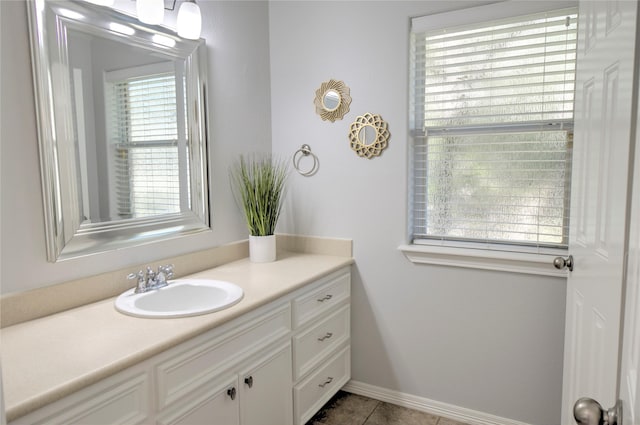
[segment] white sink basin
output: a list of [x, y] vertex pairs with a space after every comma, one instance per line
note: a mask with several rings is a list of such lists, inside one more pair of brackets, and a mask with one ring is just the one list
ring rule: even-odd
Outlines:
[[143, 293], [135, 294], [135, 289], [131, 289], [121, 294], [115, 301], [115, 308], [125, 314], [138, 317], [155, 318], [169, 318], [193, 316], [205, 314], [227, 308], [239, 302], [243, 296], [243, 289], [232, 283], [224, 281], [207, 279], [180, 279], [169, 282], [168, 286]]

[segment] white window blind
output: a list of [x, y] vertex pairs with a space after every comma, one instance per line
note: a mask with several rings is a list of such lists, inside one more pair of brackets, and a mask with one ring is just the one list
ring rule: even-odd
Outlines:
[[568, 237], [574, 89], [576, 53], [576, 9], [562, 9], [430, 31], [424, 28], [412, 30], [410, 79], [411, 83], [410, 119], [412, 143], [411, 222], [413, 243], [431, 240], [481, 242], [485, 244], [529, 245], [536, 247], [566, 247]]
[[180, 212], [180, 199], [178, 141], [175, 76], [172, 72], [124, 79], [111, 84], [112, 116], [111, 122], [113, 127], [111, 133], [115, 138], [112, 143], [115, 160], [115, 189], [118, 215], [122, 218], [135, 218], [176, 212]]

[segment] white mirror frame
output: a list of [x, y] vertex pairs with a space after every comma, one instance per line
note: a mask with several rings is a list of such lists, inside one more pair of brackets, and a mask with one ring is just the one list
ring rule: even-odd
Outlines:
[[[185, 40], [166, 28], [142, 24], [137, 19], [105, 7], [97, 6], [83, 1], [29, 0], [28, 12], [33, 67], [46, 238], [47, 259], [52, 262], [148, 243], [209, 230], [209, 202], [207, 156], [206, 96], [207, 66], [205, 40]], [[107, 37], [185, 61], [185, 84], [190, 173], [190, 210], [140, 219], [127, 219], [95, 223], [84, 223], [78, 200], [81, 189], [73, 179], [65, 179], [64, 168], [69, 165], [60, 161], [60, 153], [75, 146], [75, 128], [71, 106], [71, 91], [64, 75], [69, 75], [67, 38], [67, 29], [70, 24], [87, 32]], [[109, 23], [120, 23], [135, 29], [135, 35], [124, 35], [109, 29]], [[153, 36], [163, 36], [167, 46], [153, 42]], [[48, 43], [53, 37], [57, 40], [55, 48]], [[56, 71], [52, 64], [62, 69]]]

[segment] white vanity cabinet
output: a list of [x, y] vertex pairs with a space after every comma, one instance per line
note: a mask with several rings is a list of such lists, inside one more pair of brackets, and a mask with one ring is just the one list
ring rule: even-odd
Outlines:
[[239, 401], [235, 395], [236, 388], [238, 387], [238, 379], [236, 375], [231, 375], [221, 379], [217, 380], [203, 387], [182, 403], [167, 409], [163, 414], [159, 415], [155, 422], [160, 425], [168, 425], [209, 424], [218, 423], [228, 425], [240, 425]]
[[184, 399], [175, 403], [159, 415], [156, 424], [161, 425], [200, 425], [209, 424], [232, 425], [260, 425], [264, 424], [283, 425], [292, 425], [292, 410], [290, 393], [291, 383], [291, 353], [289, 342], [265, 353], [261, 353], [245, 365], [237, 369], [242, 372], [224, 375], [224, 378], [214, 380], [188, 394]]
[[136, 366], [102, 381], [67, 397], [11, 422], [10, 425], [64, 425], [113, 424], [132, 425], [150, 423], [150, 411], [152, 403], [150, 392], [151, 387], [148, 373], [146, 368]]
[[258, 425], [271, 424], [292, 425], [293, 421], [292, 410], [291, 385], [291, 346], [288, 342], [284, 347], [276, 349], [248, 367], [240, 374], [239, 392], [240, 404], [240, 421], [242, 425]]
[[350, 269], [344, 269], [327, 277], [297, 296], [293, 301], [293, 374], [295, 379], [293, 388], [294, 408], [294, 421], [296, 425], [304, 425], [350, 378]]
[[142, 424], [171, 425], [303, 425], [350, 379], [350, 267], [345, 267], [174, 347], [53, 403], [12, 421], [9, 425], [88, 425]]

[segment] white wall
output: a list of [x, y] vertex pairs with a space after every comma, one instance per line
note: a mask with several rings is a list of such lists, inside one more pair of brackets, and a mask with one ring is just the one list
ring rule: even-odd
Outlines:
[[[2, 126], [0, 135], [1, 185], [0, 189], [2, 249], [0, 268], [0, 289], [3, 294], [22, 291], [166, 257], [211, 247], [246, 238], [247, 231], [230, 192], [227, 173], [228, 166], [240, 152], [264, 151], [269, 152], [271, 148], [268, 28], [268, 6], [267, 2], [199, 1], [203, 17], [202, 37], [207, 40], [209, 65], [209, 117], [211, 146], [210, 161], [213, 231], [202, 234], [53, 264], [46, 261], [43, 213], [38, 156], [35, 110], [25, 1], [1, 1], [1, 41]], [[164, 22], [175, 22], [175, 16], [168, 14]]]
[[[320, 159], [320, 171], [311, 178], [293, 175], [288, 207], [281, 223], [282, 232], [353, 238], [356, 264], [353, 283], [352, 342], [352, 376], [358, 381], [531, 424], [559, 424], [562, 378], [565, 288], [564, 279], [465, 269], [411, 264], [396, 248], [406, 242], [408, 83], [407, 78], [409, 17], [464, 7], [472, 2], [331, 1], [275, 2], [270, 4], [271, 96], [273, 152], [289, 157], [305, 142]], [[361, 159], [350, 149], [347, 137], [350, 123], [366, 112], [379, 114], [388, 122], [391, 135], [388, 149], [379, 158]], [[331, 123], [316, 116], [313, 102], [316, 88], [331, 78], [342, 80], [351, 88], [352, 106], [344, 120]]]
[[[206, 248], [246, 237], [246, 230], [229, 191], [226, 169], [239, 152], [271, 150], [288, 158], [304, 143], [309, 143], [320, 160], [320, 171], [310, 179], [292, 174], [288, 205], [279, 230], [292, 233], [353, 238], [356, 262], [353, 284], [353, 378], [361, 382], [534, 424], [557, 424], [560, 416], [565, 290], [564, 280], [503, 273], [410, 264], [396, 248], [405, 241], [408, 28], [409, 16], [464, 7], [466, 2], [337, 1], [307, 2], [230, 2], [201, 0], [203, 35], [209, 45], [211, 150], [213, 230], [206, 234], [53, 264], [46, 263], [36, 128], [25, 7], [23, 1], [0, 1], [1, 79], [0, 179], [1, 289], [3, 294], [39, 287], [150, 260]], [[391, 144], [381, 157], [369, 160], [357, 157], [350, 149], [346, 135], [351, 121], [367, 112], [380, 114], [390, 124]], [[324, 122], [314, 112], [313, 98], [320, 83], [334, 77], [346, 81], [354, 101], [344, 121]]]

